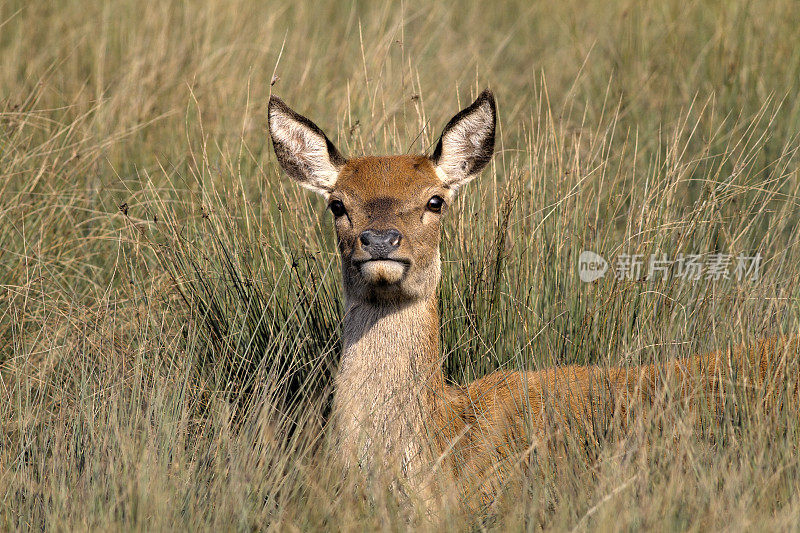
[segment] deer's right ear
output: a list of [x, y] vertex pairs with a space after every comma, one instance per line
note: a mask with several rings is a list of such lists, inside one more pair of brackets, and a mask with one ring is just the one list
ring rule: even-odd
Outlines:
[[434, 165], [444, 185], [455, 189], [475, 178], [491, 159], [494, 151], [496, 120], [496, 105], [493, 93], [486, 88], [472, 104], [455, 115], [446, 126], [430, 158]]
[[331, 192], [340, 170], [346, 161], [320, 128], [308, 119], [292, 110], [279, 97], [271, 96], [268, 108], [269, 131], [277, 158], [281, 166], [287, 174], [301, 185], [325, 196]]

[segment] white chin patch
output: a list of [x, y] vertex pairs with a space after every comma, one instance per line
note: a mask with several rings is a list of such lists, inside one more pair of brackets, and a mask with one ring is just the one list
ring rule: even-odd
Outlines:
[[369, 284], [391, 284], [399, 282], [402, 278], [405, 272], [405, 266], [397, 261], [387, 260], [377, 260], [364, 263], [360, 267], [362, 275]]

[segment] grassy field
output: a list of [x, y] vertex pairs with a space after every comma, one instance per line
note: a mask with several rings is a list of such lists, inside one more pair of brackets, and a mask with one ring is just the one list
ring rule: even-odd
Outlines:
[[[0, 4], [0, 529], [82, 530], [404, 529], [408, 525], [391, 494], [366, 494], [356, 478], [331, 467], [324, 425], [337, 358], [341, 311], [338, 263], [331, 224], [322, 200], [302, 191], [279, 172], [266, 133], [266, 101], [273, 92], [319, 124], [346, 155], [427, 151], [449, 118], [488, 85], [495, 91], [500, 115], [497, 153], [488, 170], [464, 190], [447, 223], [443, 249], [442, 336], [448, 379], [459, 384], [499, 368], [534, 368], [572, 363], [627, 365], [665, 360], [766, 336], [797, 331], [800, 272], [800, 11], [794, 1], [631, 1], [362, 3], [219, 0], [212, 2], [109, 2], [9, 0]], [[525, 487], [507, 495], [496, 516], [479, 522], [455, 506], [443, 517], [453, 529], [796, 529], [800, 520], [800, 419], [796, 404], [764, 409], [733, 383], [721, 419], [665, 396], [660, 416], [594, 442], [566, 434], [560, 463], [530, 466]], [[577, 256], [591, 249], [610, 261], [628, 254], [762, 256], [758, 279], [604, 278], [591, 284], [579, 281]], [[782, 382], [797, 383], [798, 362], [788, 361]]]

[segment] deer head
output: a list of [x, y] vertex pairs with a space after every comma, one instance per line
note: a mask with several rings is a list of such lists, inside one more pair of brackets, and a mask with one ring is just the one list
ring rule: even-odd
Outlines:
[[494, 147], [496, 112], [494, 97], [489, 90], [484, 90], [472, 104], [455, 115], [445, 127], [432, 155], [370, 156], [345, 159], [321, 129], [308, 119], [296, 113], [277, 97], [270, 97], [268, 113], [269, 129], [277, 158], [284, 171], [299, 184], [324, 196], [333, 215], [342, 264], [345, 295], [349, 300], [373, 303], [402, 303], [433, 297], [440, 278], [439, 245], [442, 219], [454, 198], [456, 189], [475, 178], [491, 159]]

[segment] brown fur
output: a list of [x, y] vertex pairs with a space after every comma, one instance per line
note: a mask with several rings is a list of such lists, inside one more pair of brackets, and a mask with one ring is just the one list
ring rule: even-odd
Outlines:
[[[740, 371], [745, 364], [759, 365], [754, 378], [764, 380], [768, 366], [783, 345], [775, 341], [763, 341], [752, 347], [716, 352], [659, 366], [607, 369], [591, 366], [570, 366], [531, 372], [495, 372], [463, 387], [447, 385], [443, 380], [439, 338], [438, 298], [434, 289], [439, 280], [438, 252], [440, 221], [422, 222], [421, 208], [432, 191], [445, 194], [428, 162], [418, 157], [402, 156], [387, 158], [368, 157], [347, 164], [331, 197], [346, 199], [353, 221], [336, 223], [345, 274], [345, 289], [350, 302], [345, 319], [343, 360], [336, 384], [335, 413], [351, 422], [339, 428], [343, 443], [355, 444], [358, 432], [377, 432], [369, 436], [372, 444], [383, 438], [380, 448], [370, 450], [363, 442], [344, 454], [356, 453], [361, 466], [399, 468], [405, 477], [418, 480], [415, 487], [429, 497], [432, 489], [424, 482], [424, 469], [443, 457], [445, 478], [476, 508], [490, 504], [508, 475], [507, 469], [521, 460], [528, 449], [546, 436], [548, 416], [555, 423], [566, 418], [585, 423], [584, 429], [613, 417], [623, 419], [632, 405], [646, 406], [662, 377], [678, 378], [683, 394], [690, 395], [702, 387], [711, 399], [731, 364]], [[355, 235], [365, 227], [398, 227], [405, 237], [402, 251], [413, 259], [412, 269], [423, 290], [410, 287], [409, 293], [422, 295], [397, 304], [393, 298], [369, 297], [360, 301], [361, 288], [352, 289], [359, 283], [348, 256], [354, 253]], [[370, 212], [368, 207], [378, 198], [388, 199], [385, 210]], [[379, 314], [386, 323], [379, 327], [366, 315]], [[433, 449], [425, 449], [430, 440]]]
[[[663, 364], [626, 368], [571, 366], [531, 372], [496, 372], [465, 386], [448, 386], [443, 378], [439, 338], [438, 294], [441, 222], [456, 188], [474, 178], [488, 162], [494, 142], [495, 108], [493, 96], [487, 91], [449, 122], [432, 158], [421, 156], [362, 157], [344, 161], [319, 128], [281, 103], [270, 103], [270, 126], [279, 159], [289, 175], [305, 186], [325, 195], [330, 204], [340, 202], [334, 222], [341, 256], [346, 307], [343, 328], [343, 352], [334, 395], [333, 418], [341, 456], [345, 464], [358, 464], [369, 477], [387, 474], [429, 500], [439, 489], [457, 486], [472, 507], [490, 504], [498, 488], [508, 479], [510, 469], [547, 438], [551, 421], [577, 423], [590, 433], [597, 421], [617, 420], [621, 426], [632, 408], [648, 406], [662, 378], [678, 380], [680, 396], [694, 402], [701, 390], [713, 401], [722, 390], [722, 380], [734, 373], [763, 385], [783, 350], [797, 351], [797, 343], [776, 339]], [[359, 239], [364, 231], [397, 231], [403, 238], [386, 258], [375, 259]], [[403, 274], [397, 281], [386, 282], [365, 267], [369, 262]], [[429, 201], [438, 195], [445, 202], [441, 209], [431, 209]], [[436, 464], [439, 484], [431, 483], [429, 474]]]
[[[447, 199], [451, 198], [451, 190], [442, 185], [431, 162], [424, 156], [390, 156], [386, 157], [366, 157], [350, 160], [343, 168], [328, 201], [341, 200], [347, 207], [347, 215], [335, 221], [338, 241], [341, 254], [345, 291], [348, 298], [371, 301], [406, 301], [419, 300], [434, 295], [439, 279], [439, 252], [440, 220], [447, 207], [439, 215], [425, 210], [426, 202], [435, 194]], [[381, 229], [396, 228], [402, 233], [403, 237], [395, 256], [410, 262], [406, 277], [398, 286], [376, 287], [364, 284], [354, 262], [366, 258], [366, 253], [358, 247], [358, 235], [365, 229]]]
[[548, 423], [564, 428], [577, 423], [582, 434], [591, 436], [593, 430], [615, 421], [624, 428], [630, 409], [648, 410], [651, 406], [656, 393], [664, 381], [676, 383], [677, 397], [695, 403], [701, 399], [714, 412], [721, 399], [724, 382], [734, 376], [749, 386], [752, 396], [764, 400], [778, 389], [771, 377], [785, 375], [778, 369], [790, 358], [796, 358], [799, 347], [796, 339], [775, 338], [661, 364], [626, 368], [605, 368], [593, 366], [569, 366], [530, 372], [496, 372], [475, 381], [465, 387], [448, 387], [441, 401], [434, 404], [431, 413], [443, 445], [449, 443], [456, 482], [472, 507], [484, 507], [491, 504], [498, 489], [509, 475], [509, 466], [518, 465], [534, 447], [541, 451], [546, 447]]

